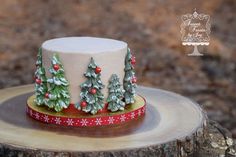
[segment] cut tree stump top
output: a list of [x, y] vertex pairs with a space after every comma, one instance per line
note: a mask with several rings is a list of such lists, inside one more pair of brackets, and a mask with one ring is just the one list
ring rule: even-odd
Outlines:
[[27, 116], [25, 111], [27, 98], [32, 95], [33, 87], [31, 84], [26, 86], [22, 86], [0, 90], [0, 144], [8, 147], [25, 150], [38, 150], [60, 152], [95, 152], [131, 150], [156, 146], [170, 142], [176, 141], [176, 139], [185, 139], [186, 137], [190, 137], [196, 132], [198, 128], [201, 128], [205, 120], [204, 115], [199, 105], [189, 99], [174, 93], [158, 89], [154, 89], [145, 87], [138, 87], [137, 93], [145, 97], [147, 104], [147, 109], [144, 117], [121, 125], [103, 127], [81, 128], [82, 127], [75, 128], [58, 126], [39, 122]]

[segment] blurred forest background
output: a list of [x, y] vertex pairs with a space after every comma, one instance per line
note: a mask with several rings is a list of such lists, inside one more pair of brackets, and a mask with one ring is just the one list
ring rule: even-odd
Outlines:
[[[14, 86], [32, 83], [33, 74], [37, 51], [42, 42], [48, 39], [67, 36], [94, 36], [111, 38], [123, 40], [128, 42], [131, 49], [136, 56], [138, 62], [136, 66], [139, 84], [173, 91], [189, 97], [201, 104], [208, 112], [209, 117], [217, 121], [232, 132], [236, 139], [236, 26], [236, 0], [200, 0], [196, 1], [192, 0], [185, 1], [163, 0], [135, 0], [131, 1], [125, 0], [55, 0], [0, 0], [0, 88], [4, 88]], [[211, 17], [211, 39], [209, 47], [200, 47], [200, 51], [206, 55], [202, 57], [188, 57], [186, 54], [192, 52], [193, 47], [185, 47], [181, 45], [180, 34], [181, 15], [193, 12], [195, 7], [199, 13], [209, 14]]]

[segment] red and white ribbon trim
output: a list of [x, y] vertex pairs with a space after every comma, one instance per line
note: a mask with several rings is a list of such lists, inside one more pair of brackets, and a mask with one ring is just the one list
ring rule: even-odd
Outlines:
[[67, 126], [97, 126], [110, 125], [117, 124], [121, 123], [126, 122], [139, 117], [145, 114], [146, 108], [146, 103], [145, 105], [135, 110], [121, 114], [114, 115], [110, 116], [106, 115], [98, 115], [98, 117], [94, 117], [92, 118], [88, 116], [89, 117], [78, 118], [70, 117], [54, 116], [38, 112], [31, 108], [29, 107], [31, 106], [27, 105], [27, 112], [29, 116], [39, 121], [47, 123], [60, 125]]

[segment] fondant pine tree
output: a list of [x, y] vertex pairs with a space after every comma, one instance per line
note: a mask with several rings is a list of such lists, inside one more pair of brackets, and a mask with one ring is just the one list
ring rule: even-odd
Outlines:
[[48, 93], [45, 94], [46, 100], [46, 105], [50, 108], [54, 108], [54, 110], [58, 112], [62, 110], [63, 108], [67, 108], [69, 106], [70, 102], [70, 97], [68, 89], [69, 84], [65, 77], [63, 66], [59, 59], [59, 56], [56, 54], [54, 54], [52, 59], [51, 62], [51, 66], [49, 69], [50, 74], [51, 72], [52, 78], [51, 78], [46, 81], [49, 83], [50, 87]]
[[123, 98], [124, 91], [121, 87], [121, 84], [120, 84], [118, 76], [116, 74], [112, 74], [111, 78], [110, 78], [108, 87], [109, 91], [109, 94], [107, 100], [108, 106], [108, 110], [111, 110], [113, 112], [120, 110], [124, 110], [125, 104], [122, 100]]
[[125, 91], [124, 96], [126, 105], [127, 104], [134, 103], [135, 91], [135, 90], [137, 86], [136, 84], [137, 80], [135, 76], [134, 68], [134, 64], [136, 63], [135, 57], [133, 56], [132, 55], [129, 48], [128, 48], [125, 60], [125, 70], [124, 68], [125, 74], [123, 82], [123, 86]]
[[45, 94], [46, 94], [48, 89], [47, 88], [47, 79], [45, 73], [45, 69], [42, 64], [42, 49], [40, 48], [38, 52], [36, 64], [36, 70], [34, 75], [35, 81], [35, 96], [36, 96], [35, 100], [34, 100], [37, 105], [41, 105], [45, 104]]
[[84, 112], [88, 112], [92, 114], [96, 114], [98, 111], [99, 110], [103, 109], [104, 105], [103, 99], [104, 101], [104, 96], [101, 91], [104, 87], [104, 86], [100, 78], [101, 74], [101, 69], [102, 68], [98, 67], [93, 58], [91, 58], [87, 71], [84, 74], [84, 75], [87, 79], [85, 82], [80, 85], [81, 89], [80, 98], [81, 98], [81, 102], [77, 104], [76, 105], [75, 107], [81, 110], [81, 108]]

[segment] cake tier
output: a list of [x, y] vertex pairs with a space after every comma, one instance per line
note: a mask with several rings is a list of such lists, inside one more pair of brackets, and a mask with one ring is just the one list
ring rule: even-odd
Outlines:
[[83, 76], [86, 71], [91, 58], [92, 57], [101, 69], [101, 80], [105, 87], [102, 91], [106, 99], [108, 93], [107, 84], [112, 74], [116, 74], [120, 79], [121, 84], [124, 76], [124, 62], [127, 51], [127, 43], [120, 41], [111, 39], [88, 37], [69, 37], [65, 38], [59, 38], [46, 41], [42, 44], [42, 52], [43, 64], [46, 70], [46, 76], [50, 77], [48, 70], [51, 64], [51, 61], [53, 54], [57, 53], [59, 56], [62, 63], [64, 67], [65, 72], [65, 76], [69, 83], [70, 101], [73, 105], [74, 104], [80, 101], [80, 85], [87, 79]]
[[69, 126], [89, 126], [108, 125], [117, 124], [129, 121], [137, 118], [141, 116], [145, 113], [146, 102], [144, 98], [138, 95], [137, 95], [135, 99], [135, 103], [126, 106], [125, 110], [113, 113], [109, 112], [104, 113], [104, 112], [96, 114], [97, 115], [92, 115], [81, 112], [80, 114], [76, 113], [59, 112], [59, 113], [49, 109], [45, 106], [37, 106], [34, 101], [35, 96], [32, 96], [28, 98], [27, 103], [27, 112], [29, 116], [37, 120], [42, 122], [60, 125]]

